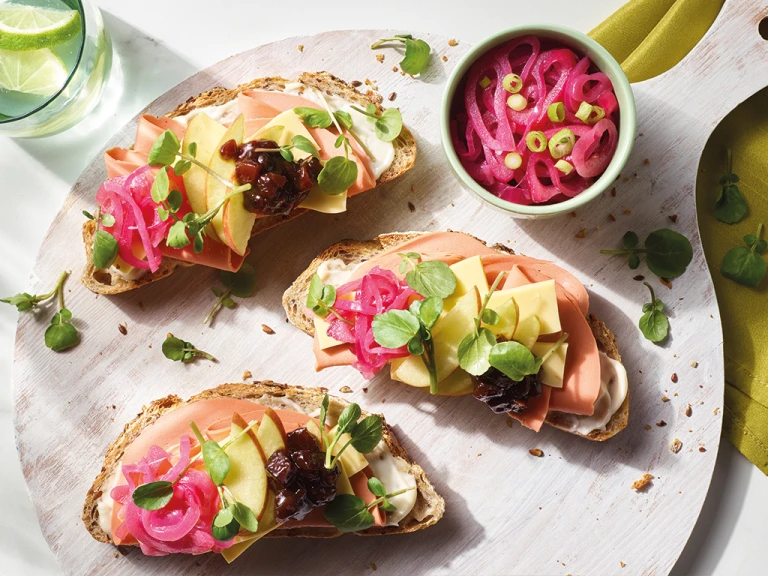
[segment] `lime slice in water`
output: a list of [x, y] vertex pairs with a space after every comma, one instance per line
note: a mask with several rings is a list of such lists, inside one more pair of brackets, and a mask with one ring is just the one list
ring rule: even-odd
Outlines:
[[80, 33], [82, 26], [79, 12], [75, 10], [56, 10], [10, 3], [1, 3], [0, 8], [0, 49], [19, 51], [36, 50], [53, 46], [63, 43]]
[[13, 91], [42, 96], [51, 96], [61, 89], [68, 77], [68, 72], [62, 60], [51, 50], [47, 49], [19, 52], [0, 50], [0, 88]]

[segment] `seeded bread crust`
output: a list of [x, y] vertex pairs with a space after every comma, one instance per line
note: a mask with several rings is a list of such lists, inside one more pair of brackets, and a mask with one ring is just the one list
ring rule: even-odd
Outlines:
[[[323, 262], [334, 259], [340, 259], [346, 264], [359, 264], [372, 259], [384, 251], [424, 234], [423, 232], [407, 232], [381, 235], [371, 241], [343, 240], [327, 248], [318, 255], [294, 282], [283, 295], [282, 303], [289, 321], [295, 326], [309, 335], [314, 337], [314, 325], [312, 317], [307, 313], [305, 304], [310, 281]], [[590, 314], [587, 319], [600, 351], [605, 353], [608, 357], [620, 362], [621, 358], [614, 335], [601, 320]], [[627, 426], [629, 415], [629, 391], [625, 400], [606, 426], [606, 431], [594, 431], [586, 435], [572, 433], [594, 441], [604, 441], [614, 436]], [[556, 412], [550, 412], [545, 421], [548, 425], [570, 432], [567, 420]], [[515, 254], [512, 249], [501, 244], [496, 244], [490, 247], [501, 253]]]
[[[91, 256], [95, 226], [93, 222], [89, 220], [83, 224], [83, 238], [86, 248], [87, 262], [82, 274], [82, 283], [91, 291], [102, 294], [117, 294], [143, 286], [169, 276], [180, 266], [188, 267], [195, 265], [165, 257], [161, 269], [154, 273], [148, 273], [137, 280], [125, 280], [113, 270], [99, 270], [93, 266]], [[172, 118], [185, 115], [197, 108], [222, 105], [236, 98], [239, 93], [249, 90], [283, 91], [290, 80], [279, 77], [267, 77], [257, 79], [230, 89], [217, 87], [190, 98], [165, 116]], [[312, 87], [327, 95], [339, 96], [349, 102], [364, 107], [372, 102], [382, 112], [381, 103], [383, 99], [379, 93], [368, 90], [364, 94], [359, 92], [351, 85], [327, 72], [301, 73], [297, 80], [307, 86]], [[395, 154], [392, 164], [375, 183], [381, 185], [390, 181], [410, 170], [415, 163], [417, 151], [415, 139], [410, 131], [404, 125], [400, 136], [393, 142]], [[287, 216], [272, 216], [257, 218], [252, 231], [253, 236], [298, 217], [308, 211], [304, 209], [296, 209]]]
[[[297, 404], [306, 412], [311, 413], [319, 409], [325, 392], [317, 388], [306, 388], [274, 383], [269, 381], [251, 383], [224, 384], [196, 395], [185, 402], [180, 397], [173, 395], [154, 401], [124, 427], [123, 431], [107, 450], [103, 466], [87, 494], [81, 518], [92, 537], [101, 542], [112, 543], [110, 537], [100, 528], [97, 503], [102, 494], [102, 487], [114, 473], [126, 449], [146, 427], [155, 422], [159, 417], [184, 405], [207, 399], [224, 397], [256, 401], [260, 404], [281, 409], [283, 400], [288, 400]], [[404, 447], [400, 444], [391, 427], [384, 422], [383, 438], [393, 455], [409, 464], [408, 472], [415, 478], [417, 486], [417, 501], [412, 511], [396, 526], [374, 527], [355, 534], [367, 536], [408, 533], [424, 529], [436, 523], [444, 515], [445, 505], [443, 498], [438, 495], [423, 469], [410, 459]], [[295, 528], [286, 530], [276, 530], [266, 535], [265, 538], [288, 537], [332, 538], [342, 534], [334, 529], [304, 528]], [[333, 397], [341, 410], [350, 403], [345, 400]]]

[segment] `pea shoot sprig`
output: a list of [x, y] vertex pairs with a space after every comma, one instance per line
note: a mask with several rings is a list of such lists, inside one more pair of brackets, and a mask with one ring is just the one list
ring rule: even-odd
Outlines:
[[456, 276], [447, 264], [439, 260], [423, 261], [417, 252], [399, 253], [402, 259], [399, 269], [401, 274], [407, 272], [405, 278], [407, 284], [426, 299], [414, 301], [407, 310], [391, 310], [375, 316], [372, 325], [374, 338], [377, 343], [386, 348], [399, 348], [406, 345], [410, 354], [421, 357], [430, 377], [430, 394], [438, 394], [438, 381], [434, 342], [432, 336], [432, 331], [443, 310], [443, 299], [452, 295], [456, 288]]
[[83, 209], [83, 214], [89, 219], [96, 223], [96, 230], [92, 247], [92, 262], [95, 267], [99, 269], [108, 269], [115, 261], [119, 253], [119, 246], [117, 241], [113, 235], [105, 230], [101, 230], [99, 226], [110, 227], [115, 226], [115, 219], [113, 215], [106, 213], [101, 214], [101, 208], [97, 207], [95, 216]]
[[378, 138], [385, 142], [392, 142], [400, 135], [403, 125], [402, 115], [397, 108], [388, 108], [380, 115], [376, 114], [376, 106], [370, 103], [365, 110], [353, 105], [352, 109], [367, 117], [374, 125], [375, 133]]
[[402, 71], [413, 76], [420, 74], [424, 69], [430, 59], [431, 48], [425, 41], [413, 38], [412, 34], [400, 34], [393, 37], [381, 39], [371, 45], [371, 49], [374, 50], [379, 48], [386, 44], [395, 43], [402, 43], [405, 47], [405, 55], [403, 59], [400, 63], [400, 67]]
[[512, 380], [518, 382], [522, 381], [526, 376], [538, 374], [543, 364], [569, 337], [565, 332], [546, 353], [540, 357], [535, 356], [526, 346], [513, 340], [498, 342], [493, 332], [482, 325], [496, 326], [500, 321], [499, 314], [488, 306], [489, 299], [507, 273], [502, 272], [496, 278], [483, 300], [482, 305], [476, 318], [473, 332], [464, 337], [458, 347], [459, 366], [471, 375], [479, 376], [485, 373], [492, 367], [502, 372]]
[[642, 308], [643, 314], [639, 321], [639, 327], [645, 338], [654, 343], [659, 343], [667, 338], [669, 329], [669, 323], [668, 318], [664, 310], [664, 305], [660, 299], [656, 298], [653, 288], [647, 281], [643, 283], [650, 290], [651, 301], [644, 304]]
[[187, 363], [191, 362], [197, 358], [201, 357], [216, 363], [216, 358], [208, 353], [198, 349], [191, 343], [183, 340], [170, 333], [168, 333], [166, 338], [162, 345], [162, 351], [165, 357], [173, 361], [180, 361], [183, 363]]
[[218, 299], [202, 323], [206, 324], [211, 323], [215, 316], [222, 307], [230, 309], [235, 307], [235, 303], [232, 297], [243, 298], [249, 298], [253, 294], [256, 284], [256, 273], [254, 267], [247, 263], [243, 263], [240, 269], [236, 272], [220, 271], [220, 278], [225, 290], [215, 287], [211, 288], [212, 292]]
[[644, 246], [638, 246], [639, 240], [637, 234], [631, 231], [626, 233], [622, 239], [623, 248], [616, 250], [601, 250], [600, 254], [608, 254], [629, 255], [628, 264], [631, 269], [636, 269], [640, 263], [639, 255], [644, 253], [647, 266], [651, 272], [662, 278], [673, 278], [681, 275], [685, 270], [692, 259], [692, 247], [689, 240], [684, 236], [672, 230], [666, 229], [660, 229], [649, 234], [645, 241]]
[[388, 512], [396, 511], [396, 507], [388, 499], [416, 489], [416, 487], [404, 488], [388, 494], [386, 488], [375, 476], [368, 480], [368, 488], [377, 498], [368, 504], [358, 496], [347, 494], [339, 494], [330, 502], [326, 505], [323, 511], [323, 515], [339, 532], [355, 532], [368, 529], [376, 523], [371, 511], [380, 506], [383, 511]]
[[747, 205], [737, 185], [739, 178], [732, 170], [732, 154], [729, 148], [727, 154], [726, 173], [719, 180], [720, 189], [715, 201], [714, 214], [717, 219], [723, 222], [731, 224], [738, 222], [747, 214]]
[[[383, 423], [381, 417], [374, 415], [370, 415], [360, 420], [362, 412], [358, 404], [354, 403], [347, 405], [338, 418], [335, 434], [333, 440], [329, 439], [325, 426], [330, 401], [327, 393], [321, 403], [320, 416], [321, 447], [325, 452], [325, 467], [330, 470], [336, 467], [342, 454], [350, 445], [363, 455], [375, 449], [383, 437]], [[350, 438], [333, 454], [335, 448], [346, 433]]]
[[755, 234], [747, 234], [743, 239], [746, 245], [734, 247], [727, 252], [721, 264], [721, 273], [726, 277], [738, 283], [751, 288], [757, 288], [766, 275], [766, 262], [762, 255], [768, 247], [768, 242], [761, 238], [763, 226], [760, 222]]
[[[148, 165], [162, 168], [157, 174], [151, 190], [152, 199], [159, 204], [158, 212], [162, 220], [166, 220], [170, 217], [175, 220], [168, 232], [166, 243], [170, 248], [182, 248], [190, 244], [190, 236], [193, 240], [194, 253], [200, 253], [204, 246], [204, 231], [227, 202], [233, 197], [251, 189], [251, 184], [237, 185], [212, 170], [204, 163], [196, 159], [197, 146], [195, 141], [188, 146], [188, 154], [181, 151], [181, 143], [173, 131], [167, 129], [156, 139], [148, 155]], [[179, 190], [172, 189], [168, 172], [173, 165], [174, 175], [180, 176], [190, 169], [193, 164], [203, 170], [231, 190], [215, 205], [202, 215], [190, 211], [180, 219], [177, 215], [184, 198]]]
[[201, 447], [201, 453], [190, 461], [173, 481], [162, 480], [140, 485], [132, 492], [132, 499], [135, 505], [146, 510], [159, 510], [168, 505], [174, 494], [174, 486], [182, 479], [189, 469], [202, 459], [206, 471], [219, 491], [221, 508], [214, 518], [212, 529], [213, 537], [221, 541], [228, 541], [235, 537], [242, 527], [249, 532], [257, 532], [259, 528], [258, 521], [252, 510], [242, 502], [238, 502], [224, 483], [231, 469], [231, 462], [225, 449], [250, 432], [259, 422], [255, 421], [222, 444], [212, 440], [206, 440], [194, 421], [189, 424]]
[[47, 347], [56, 352], [66, 350], [75, 346], [80, 343], [80, 336], [78, 330], [70, 321], [72, 317], [71, 311], [66, 308], [64, 303], [63, 286], [70, 273], [69, 271], [63, 271], [59, 276], [55, 286], [50, 292], [40, 295], [32, 295], [25, 292], [1, 299], [0, 302], [6, 303], [15, 306], [19, 312], [25, 312], [33, 310], [41, 304], [54, 298], [57, 299], [59, 309], [52, 318], [50, 324], [44, 334], [44, 342]]
[[343, 317], [339, 310], [334, 307], [337, 296], [336, 288], [330, 284], [325, 284], [316, 272], [311, 279], [306, 302], [306, 306], [312, 310], [318, 316], [324, 318], [331, 314], [341, 321], [349, 325], [354, 325], [353, 322]]

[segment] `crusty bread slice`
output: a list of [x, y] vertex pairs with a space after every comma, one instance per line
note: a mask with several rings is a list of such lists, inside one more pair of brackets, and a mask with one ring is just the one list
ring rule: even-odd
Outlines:
[[[89, 220], [83, 224], [83, 239], [86, 246], [87, 262], [82, 274], [82, 282], [91, 291], [102, 294], [116, 294], [137, 288], [169, 276], [179, 266], [189, 266], [194, 265], [169, 258], [164, 258], [162, 267], [156, 273], [148, 273], [137, 280], [126, 280], [112, 270], [99, 270], [93, 266], [90, 253], [96, 226]], [[290, 80], [278, 77], [268, 77], [254, 80], [231, 89], [217, 87], [189, 99], [167, 114], [171, 118], [185, 115], [197, 108], [222, 105], [236, 98], [239, 93], [248, 90], [260, 90], [283, 91]], [[383, 99], [381, 95], [371, 90], [361, 93], [349, 84], [327, 72], [303, 73], [296, 79], [307, 86], [320, 90], [323, 94], [338, 96], [363, 108], [372, 103], [382, 112], [381, 103]], [[394, 179], [411, 169], [415, 162], [417, 153], [415, 139], [407, 127], [403, 126], [400, 136], [393, 142], [395, 154], [392, 165], [377, 179], [376, 184], [381, 185]], [[257, 219], [252, 230], [253, 236], [306, 213], [307, 209], [297, 209], [287, 216], [270, 216]]]
[[[107, 450], [102, 468], [86, 496], [82, 518], [90, 534], [97, 540], [107, 543], [112, 542], [109, 536], [100, 528], [97, 503], [102, 494], [102, 487], [112, 476], [126, 449], [141, 432], [161, 416], [184, 405], [207, 399], [225, 397], [257, 401], [261, 404], [277, 409], [285, 406], [284, 401], [297, 404], [308, 414], [318, 411], [325, 392], [317, 388], [304, 388], [263, 381], [250, 384], [224, 384], [196, 395], [185, 402], [177, 396], [171, 395], [153, 402], [124, 427], [123, 431]], [[414, 532], [432, 526], [443, 516], [445, 505], [443, 498], [438, 495], [423, 469], [409, 459], [407, 452], [395, 436], [391, 427], [384, 422], [383, 430], [384, 440], [394, 456], [403, 460], [409, 465], [408, 472], [415, 478], [417, 487], [417, 499], [413, 510], [396, 526], [374, 527], [355, 534], [368, 536]], [[282, 537], [306, 537], [331, 538], [342, 534], [333, 528], [295, 528], [284, 530], [276, 530], [266, 535], [267, 538]], [[349, 404], [346, 400], [334, 397], [333, 401], [339, 411]]]
[[[379, 235], [376, 239], [364, 241], [345, 240], [332, 245], [319, 254], [293, 283], [283, 295], [282, 303], [290, 322], [310, 336], [314, 336], [314, 325], [312, 317], [307, 312], [305, 303], [310, 281], [322, 263], [334, 259], [340, 259], [346, 264], [359, 264], [369, 260], [386, 250], [423, 234], [423, 232], [408, 232]], [[597, 342], [598, 349], [614, 360], [622, 361], [613, 334], [602, 321], [590, 314], [587, 319]], [[626, 427], [629, 413], [629, 392], [622, 405], [607, 424], [605, 431], [594, 431], [587, 435], [576, 434], [595, 441], [603, 441], [613, 436]], [[550, 412], [545, 423], [570, 432], [568, 423], [555, 413]], [[510, 248], [497, 243], [491, 247], [500, 252], [515, 254]]]

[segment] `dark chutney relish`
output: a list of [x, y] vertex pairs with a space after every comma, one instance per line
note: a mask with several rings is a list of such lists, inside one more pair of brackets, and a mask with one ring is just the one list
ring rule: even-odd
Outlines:
[[336, 481], [340, 473], [337, 468], [329, 469], [325, 468], [325, 453], [320, 450], [316, 438], [305, 428], [299, 428], [286, 434], [286, 448], [272, 453], [265, 467], [275, 482], [279, 485], [275, 501], [276, 507], [275, 515], [278, 522], [303, 519], [314, 507], [323, 506], [336, 497]]
[[474, 387], [473, 396], [480, 401], [485, 402], [495, 414], [512, 412], [519, 414], [526, 411], [528, 399], [540, 396], [542, 389], [542, 385], [537, 375], [526, 375], [520, 383], [514, 381], [497, 369], [492, 367], [482, 375], [472, 377]]
[[[221, 146], [220, 153], [223, 158], [235, 160], [235, 179], [238, 185], [251, 184], [251, 189], [243, 193], [244, 206], [246, 210], [261, 216], [288, 215], [304, 200], [315, 185], [322, 166], [319, 160], [312, 156], [302, 160], [291, 162], [282, 157], [277, 143], [270, 140], [254, 140], [238, 146], [235, 140], [229, 140]], [[263, 150], [275, 150], [267, 152]]]

